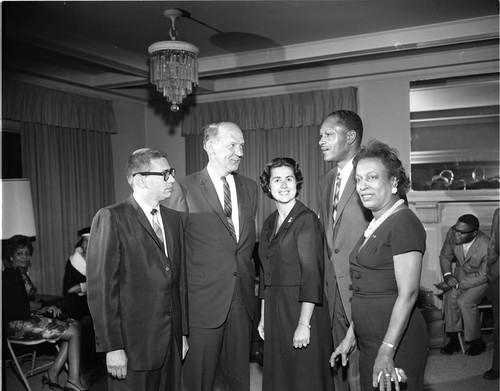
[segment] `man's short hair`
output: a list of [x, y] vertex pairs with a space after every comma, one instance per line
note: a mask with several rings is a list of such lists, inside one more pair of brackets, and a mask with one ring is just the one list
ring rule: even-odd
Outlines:
[[126, 175], [128, 183], [132, 186], [133, 182], [133, 177], [135, 173], [140, 172], [145, 172], [150, 170], [152, 161], [155, 160], [164, 158], [167, 159], [167, 154], [162, 151], [150, 148], [144, 148], [136, 150], [132, 153], [127, 162], [126, 167]]
[[466, 224], [472, 229], [474, 230], [478, 230], [480, 225], [478, 220], [477, 217], [471, 214], [467, 214], [460, 216], [458, 219], [458, 221]]
[[357, 135], [356, 142], [357, 145], [361, 145], [363, 134], [363, 124], [361, 119], [358, 114], [352, 111], [348, 110], [339, 110], [331, 113], [327, 116], [323, 122], [330, 118], [337, 118], [339, 122], [345, 126], [348, 131], [352, 130], [356, 132]]

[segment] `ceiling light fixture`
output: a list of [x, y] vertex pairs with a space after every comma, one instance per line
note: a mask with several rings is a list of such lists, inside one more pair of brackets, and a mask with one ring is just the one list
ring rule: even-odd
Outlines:
[[179, 111], [179, 105], [188, 94], [192, 93], [193, 86], [198, 84], [198, 62], [197, 58], [199, 50], [195, 45], [185, 42], [177, 41], [178, 31], [175, 26], [176, 19], [190, 16], [189, 12], [179, 9], [168, 9], [164, 11], [164, 15], [171, 20], [171, 27], [169, 31], [171, 40], [156, 42], [149, 46], [148, 50], [150, 54], [150, 83], [155, 85], [157, 90], [171, 103], [170, 109], [174, 112]]

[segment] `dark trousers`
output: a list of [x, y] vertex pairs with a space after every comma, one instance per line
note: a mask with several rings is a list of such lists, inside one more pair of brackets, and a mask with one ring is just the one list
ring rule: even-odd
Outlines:
[[108, 375], [108, 391], [181, 391], [181, 360], [176, 342], [172, 339], [169, 349], [164, 363], [162, 367], [156, 370], [146, 371], [136, 371], [128, 369], [126, 379], [122, 380], [118, 380]]
[[219, 365], [222, 372], [223, 380], [222, 386], [224, 391], [248, 391], [250, 387], [249, 360], [251, 332], [251, 321], [240, 293], [237, 283], [227, 318], [223, 325], [214, 329], [190, 327], [190, 332], [188, 340], [189, 350], [184, 363], [183, 372], [184, 386], [189, 391], [213, 391]]
[[493, 353], [492, 368], [498, 371], [500, 369], [499, 366], [499, 320], [500, 316], [499, 311], [499, 279], [497, 278], [493, 281], [489, 279], [488, 292], [488, 296], [492, 304], [493, 316], [493, 338], [494, 348]]
[[[361, 389], [359, 369], [359, 351], [357, 348], [349, 355], [349, 359], [347, 368], [340, 366], [335, 368], [334, 373], [334, 383], [336, 391], [360, 391]], [[338, 288], [334, 305], [332, 324], [332, 334], [335, 348], [341, 343], [347, 333], [348, 327], [344, 310], [343, 309]]]

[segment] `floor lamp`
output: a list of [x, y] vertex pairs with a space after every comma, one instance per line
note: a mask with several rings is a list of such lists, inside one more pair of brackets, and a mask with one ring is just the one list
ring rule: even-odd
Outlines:
[[2, 211], [1, 238], [6, 240], [15, 235], [20, 234], [32, 238], [36, 236], [36, 232], [34, 214], [30, 183], [28, 179], [2, 179], [2, 201], [1, 199]]

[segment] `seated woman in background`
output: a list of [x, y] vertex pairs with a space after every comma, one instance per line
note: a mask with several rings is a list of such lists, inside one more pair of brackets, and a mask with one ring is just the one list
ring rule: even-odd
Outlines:
[[65, 389], [57, 383], [59, 375], [65, 363], [68, 362], [69, 368], [68, 379], [65, 385], [66, 390], [85, 390], [80, 378], [80, 357], [81, 327], [79, 323], [70, 318], [63, 320], [56, 319], [62, 312], [56, 307], [52, 306], [39, 308], [34, 311], [30, 307], [30, 298], [34, 299], [36, 288], [29, 278], [27, 271], [33, 252], [33, 247], [30, 239], [22, 235], [14, 235], [7, 243], [7, 253], [8, 257], [5, 261], [2, 273], [3, 291], [3, 314], [7, 337], [11, 339], [26, 340], [45, 339], [52, 342], [61, 340], [59, 352], [52, 366], [42, 378], [43, 386], [47, 386], [53, 390], [61, 390]]
[[75, 246], [75, 252], [68, 258], [65, 268], [65, 272], [63, 282], [63, 294], [65, 298], [64, 310], [70, 317], [78, 320], [85, 329], [93, 325], [87, 301], [86, 265], [86, 254], [90, 230], [89, 226], [78, 231], [79, 240]]

